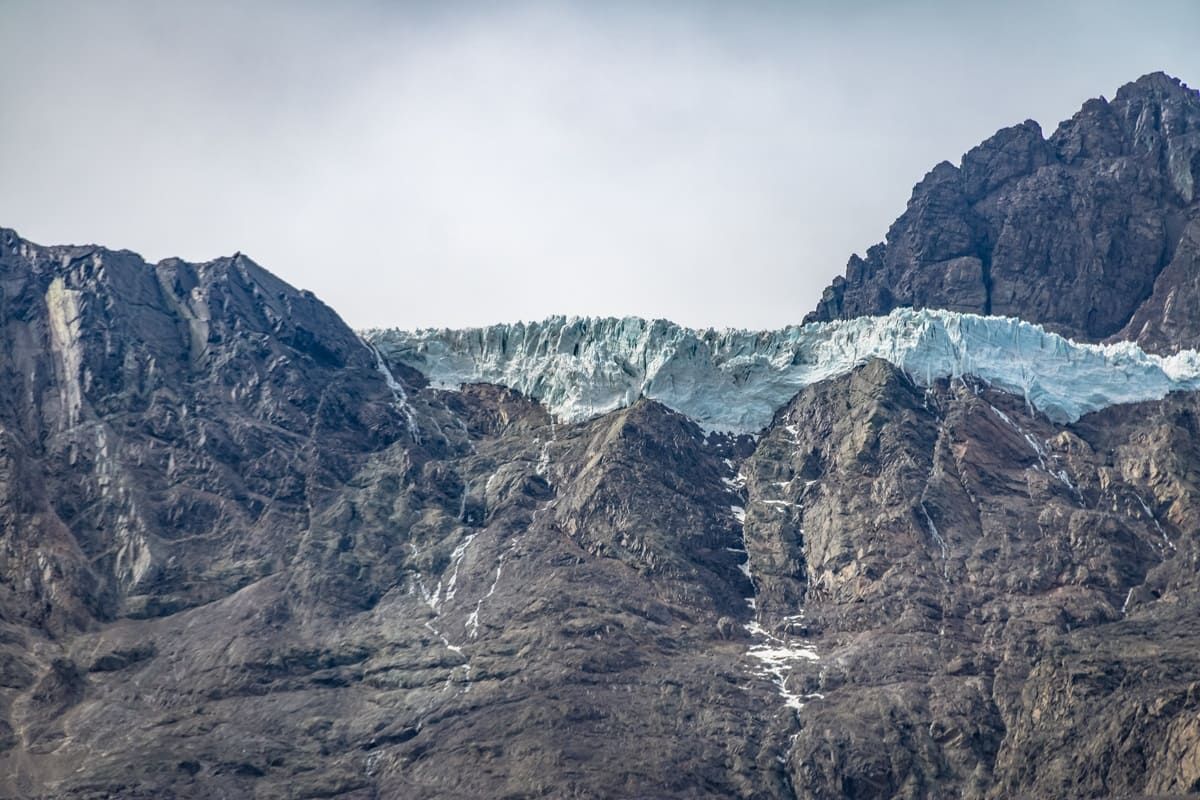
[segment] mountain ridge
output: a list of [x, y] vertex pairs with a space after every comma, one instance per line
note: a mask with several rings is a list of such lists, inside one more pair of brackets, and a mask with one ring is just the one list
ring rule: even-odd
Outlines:
[[[38, 247], [0, 230], [0, 791], [0, 798], [383, 797], [430, 798], [738, 797], [758, 799], [1198, 796], [1200, 788], [1200, 393], [1181, 390], [1147, 402], [1117, 404], [1058, 421], [963, 369], [922, 381], [871, 353], [769, 400], [770, 418], [751, 435], [717, 435], [638, 389], [598, 416], [556, 419], [549, 404], [492, 382], [439, 387], [437, 370], [351, 330], [333, 310], [239, 255], [197, 265], [95, 247]], [[897, 252], [954, 253], [962, 203], [1012, 202], [1007, 231], [1046, 232], [1063, 195], [1014, 192], [1047, 141], [1025, 128], [1004, 133], [964, 176], [939, 168], [897, 225]], [[1092, 105], [1062, 142], [1075, 164], [1058, 190], [1098, 209], [1115, 185], [1079, 177], [1091, 167], [1117, 165], [1145, 194], [1157, 242], [1168, 239], [1168, 180], [1167, 116], [1138, 111], [1157, 161], [1099, 154], [1112, 104]], [[1184, 234], [1154, 283], [1163, 303], [1139, 306], [1137, 336], [1100, 352], [1179, 349], [1190, 342]], [[968, 256], [910, 262], [881, 252], [838, 302], [866, 303], [888, 269], [948, 303], [981, 299]], [[1026, 285], [1046, 327], [1080, 326], [1036, 279]], [[540, 337], [531, 352], [574, 354], [576, 338]], [[1120, 102], [1178, 90], [1155, 78]], [[887, 310], [899, 319], [954, 318], [945, 312]], [[677, 347], [671, 359], [709, 346], [700, 338]], [[955, 278], [913, 283], [914, 269]]]

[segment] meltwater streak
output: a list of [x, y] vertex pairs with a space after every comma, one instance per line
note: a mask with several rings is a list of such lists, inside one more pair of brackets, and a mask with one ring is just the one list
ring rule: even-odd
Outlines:
[[1055, 422], [1073, 422], [1086, 413], [1117, 404], [1159, 399], [1171, 391], [1200, 389], [1200, 354], [1192, 350], [1165, 357], [1146, 353], [1133, 343], [1098, 345], [1076, 343], [1023, 320], [934, 310], [898, 309], [886, 316], [794, 326], [775, 331], [693, 330], [662, 320], [552, 317], [544, 321], [458, 330], [374, 330], [364, 335], [387, 356], [423, 372], [435, 387], [455, 388], [474, 381], [505, 385], [538, 400], [563, 421], [578, 421], [628, 405], [643, 395], [690, 417], [709, 430], [752, 433], [768, 425], [775, 411], [805, 386], [849, 372], [873, 357], [890, 361], [922, 386], [941, 378], [971, 376], [1018, 395]]

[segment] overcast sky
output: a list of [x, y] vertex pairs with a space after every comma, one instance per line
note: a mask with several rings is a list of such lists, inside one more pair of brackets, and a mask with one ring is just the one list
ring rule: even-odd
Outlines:
[[359, 3], [82, 2], [0, 0], [0, 223], [44, 244], [97, 242], [156, 260], [173, 255], [199, 261], [240, 250], [295, 285], [313, 290], [355, 327], [461, 325], [540, 318], [555, 313], [667, 317], [691, 325], [773, 327], [800, 320], [848, 258], [881, 239], [918, 179], [939, 160], [952, 160], [1000, 127], [1033, 117], [1049, 132], [1085, 101], [1158, 68], [1200, 85], [1200, 2], [826, 2]]

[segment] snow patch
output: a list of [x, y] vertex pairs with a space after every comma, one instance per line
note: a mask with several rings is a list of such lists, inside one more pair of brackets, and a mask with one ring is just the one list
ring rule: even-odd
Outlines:
[[941, 535], [929, 512], [923, 499], [919, 505], [923, 515], [932, 539], [940, 548], [943, 564], [943, 577], [948, 579], [948, 548], [944, 539]]
[[769, 633], [755, 619], [745, 625], [747, 632], [759, 642], [748, 649], [747, 655], [759, 662], [759, 669], [754, 673], [758, 676], [770, 680], [776, 687], [777, 692], [784, 701], [784, 705], [797, 711], [801, 710], [805, 704], [805, 700], [824, 697], [818, 694], [802, 695], [790, 690], [787, 685], [787, 679], [791, 674], [795, 661], [818, 661], [819, 657], [814, 646], [807, 642], [795, 643], [783, 640]]
[[375, 344], [365, 338], [361, 338], [363, 342], [372, 353], [375, 359], [376, 370], [382, 375], [388, 388], [393, 396], [394, 405], [404, 416], [410, 432], [416, 441], [420, 442], [420, 432], [411, 406], [404, 388], [395, 378], [389, 367], [383, 354]]
[[1163, 539], [1166, 547], [1168, 547], [1172, 550], [1176, 550], [1176, 546], [1172, 542], [1146, 502], [1140, 495], [1134, 492], [1134, 496], [1138, 501], [1146, 515], [1153, 523], [1157, 531]]

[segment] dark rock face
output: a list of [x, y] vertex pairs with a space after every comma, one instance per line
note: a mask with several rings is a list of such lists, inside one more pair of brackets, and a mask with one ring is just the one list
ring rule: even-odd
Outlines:
[[1021, 317], [1078, 340], [1133, 339], [1149, 349], [1169, 351], [1200, 345], [1200, 325], [1190, 311], [1200, 299], [1196, 285], [1200, 243], [1200, 93], [1158, 72], [1121, 88], [1112, 101], [1090, 100], [1046, 140], [1032, 120], [1001, 131], [962, 157], [961, 165], [939, 164], [915, 188], [907, 209], [888, 231], [886, 241], [851, 259], [844, 278], [836, 278], [809, 319], [824, 320], [882, 314], [902, 305]]

